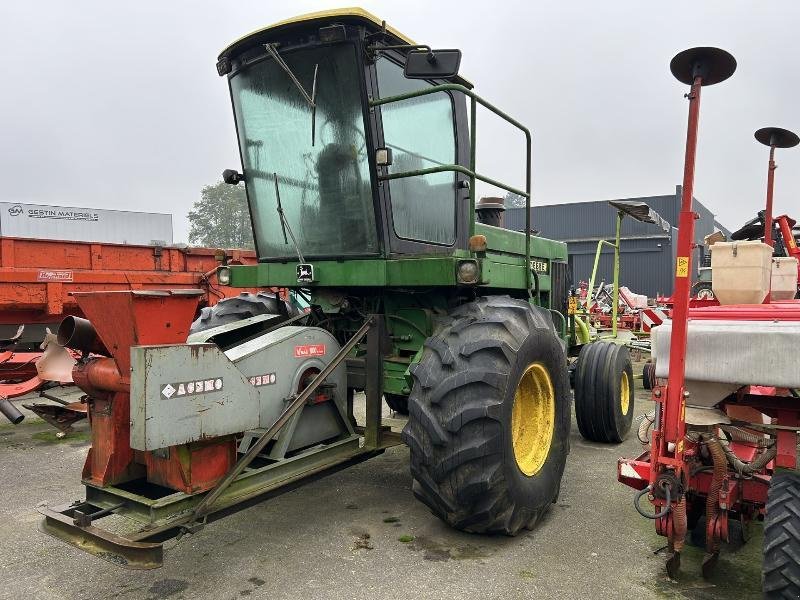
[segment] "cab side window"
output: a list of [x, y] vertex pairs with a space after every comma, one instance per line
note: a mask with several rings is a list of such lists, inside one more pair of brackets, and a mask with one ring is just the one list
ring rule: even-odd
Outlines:
[[[393, 151], [393, 163], [389, 168], [389, 174], [420, 170], [456, 162], [456, 144], [453, 115], [453, 100], [447, 92], [439, 92], [381, 106], [381, 112], [385, 145]], [[389, 182], [392, 224], [396, 235], [401, 238], [444, 245], [455, 244], [456, 192], [456, 173], [442, 172], [427, 175], [396, 179]], [[433, 85], [423, 80], [405, 79], [402, 67], [382, 56], [376, 63], [379, 91], [382, 98], [424, 89]]]

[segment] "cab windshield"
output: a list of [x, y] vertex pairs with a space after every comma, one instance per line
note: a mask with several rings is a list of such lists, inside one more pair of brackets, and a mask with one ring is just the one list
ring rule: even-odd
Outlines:
[[[377, 253], [378, 248], [356, 53], [352, 44], [281, 52], [281, 57], [304, 89], [311, 95], [316, 68], [316, 114], [312, 118], [312, 107], [290, 76], [273, 58], [265, 58], [231, 77], [231, 90], [247, 189], [259, 258], [296, 258], [298, 250], [304, 257], [352, 255]], [[289, 232], [278, 214], [277, 193], [285, 215]], [[293, 244], [291, 232], [297, 240], [298, 249]], [[315, 127], [312, 145], [312, 122]]]

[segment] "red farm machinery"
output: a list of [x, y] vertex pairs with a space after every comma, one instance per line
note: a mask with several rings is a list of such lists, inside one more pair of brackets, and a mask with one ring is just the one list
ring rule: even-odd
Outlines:
[[[711, 246], [711, 267], [715, 306], [691, 307], [690, 302], [694, 228], [692, 198], [701, 88], [724, 81], [733, 74], [737, 62], [724, 50], [705, 47], [685, 51], [672, 58], [671, 71], [678, 80], [690, 86], [684, 181], [671, 318], [652, 330], [654, 373], [652, 392], [655, 409], [645, 415], [638, 432], [645, 451], [638, 458], [618, 460], [618, 480], [638, 490], [634, 504], [640, 514], [654, 520], [657, 533], [668, 538], [667, 574], [677, 578], [687, 532], [701, 526], [706, 543], [702, 574], [709, 577], [718, 560], [721, 542], [729, 540], [732, 520], [740, 521], [744, 531], [752, 520], [764, 519], [763, 588], [767, 598], [792, 598], [800, 596], [800, 477], [797, 471], [797, 433], [800, 426], [800, 373], [795, 356], [800, 338], [800, 302], [795, 300], [797, 277], [786, 283], [785, 270], [797, 271], [796, 257], [773, 258], [772, 205], [775, 148], [796, 146], [798, 139], [793, 133], [775, 127], [758, 130], [755, 138], [770, 147], [766, 208], [762, 223], [763, 240], [718, 242]], [[654, 505], [654, 512], [647, 511], [640, 505], [645, 497]], [[789, 246], [795, 238], [788, 231]]]
[[[54, 334], [60, 322], [67, 316], [84, 317], [73, 293], [129, 289], [134, 290], [203, 289], [201, 307], [214, 306], [220, 299], [237, 294], [243, 290], [233, 291], [217, 279], [217, 267], [223, 264], [255, 264], [255, 253], [250, 250], [218, 250], [214, 249], [131, 245], [2, 237], [0, 241], [0, 409], [12, 422], [19, 423], [24, 416], [8, 400], [48, 386], [52, 379], [58, 380], [58, 374], [42, 373], [38, 365], [48, 343], [54, 341]], [[86, 417], [86, 405], [80, 402], [65, 404], [57, 397], [43, 392], [53, 403], [29, 405], [34, 412], [63, 431], [68, 431], [73, 421]], [[50, 353], [66, 351], [51, 343]], [[79, 354], [66, 359], [68, 363]]]

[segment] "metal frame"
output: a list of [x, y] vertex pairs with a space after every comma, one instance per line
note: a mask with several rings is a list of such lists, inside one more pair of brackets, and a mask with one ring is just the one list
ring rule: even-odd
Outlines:
[[[359, 330], [303, 391], [294, 398], [275, 422], [225, 476], [207, 493], [193, 495], [177, 492], [155, 499], [114, 486], [101, 487], [87, 484], [85, 501], [57, 507], [43, 507], [38, 510], [45, 517], [40, 524], [40, 530], [106, 560], [130, 569], [150, 569], [160, 567], [163, 561], [162, 540], [197, 531], [214, 516], [244, 508], [270, 494], [286, 491], [288, 485], [308, 482], [312, 476], [321, 476], [381, 453], [387, 448], [402, 443], [399, 436], [381, 425], [382, 377], [381, 363], [386, 345], [386, 327], [383, 315], [369, 315]], [[267, 459], [261, 452], [266, 445], [307, 401], [331, 371], [347, 358], [351, 351], [366, 335], [369, 350], [366, 381], [367, 411], [365, 428], [359, 430], [363, 436], [357, 434], [256, 468], [249, 467], [255, 458]], [[96, 526], [93, 522], [114, 514], [126, 517], [143, 526], [131, 533], [120, 535]]]
[[[469, 177], [470, 188], [469, 195], [469, 235], [473, 236], [475, 232], [475, 181], [479, 180], [524, 197], [526, 201], [526, 215], [525, 248], [526, 264], [530, 264], [531, 255], [530, 244], [531, 139], [531, 133], [526, 127], [463, 85], [450, 83], [433, 86], [431, 88], [385, 98], [373, 99], [369, 101], [370, 108], [440, 92], [459, 92], [470, 98], [470, 151], [469, 168], [455, 164], [446, 165], [392, 174], [379, 175], [378, 179], [383, 181], [446, 172], [460, 173]], [[477, 126], [477, 108], [479, 104], [524, 133], [526, 138], [526, 186], [525, 192], [476, 172]], [[530, 269], [526, 269], [526, 288], [530, 290], [532, 277]]]

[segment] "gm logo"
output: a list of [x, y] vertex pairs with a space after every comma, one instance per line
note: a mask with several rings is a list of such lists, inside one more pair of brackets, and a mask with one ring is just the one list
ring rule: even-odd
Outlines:
[[22, 206], [18, 204], [15, 204], [15, 205], [9, 208], [8, 211], [11, 216], [17, 216], [21, 215], [24, 211]]

